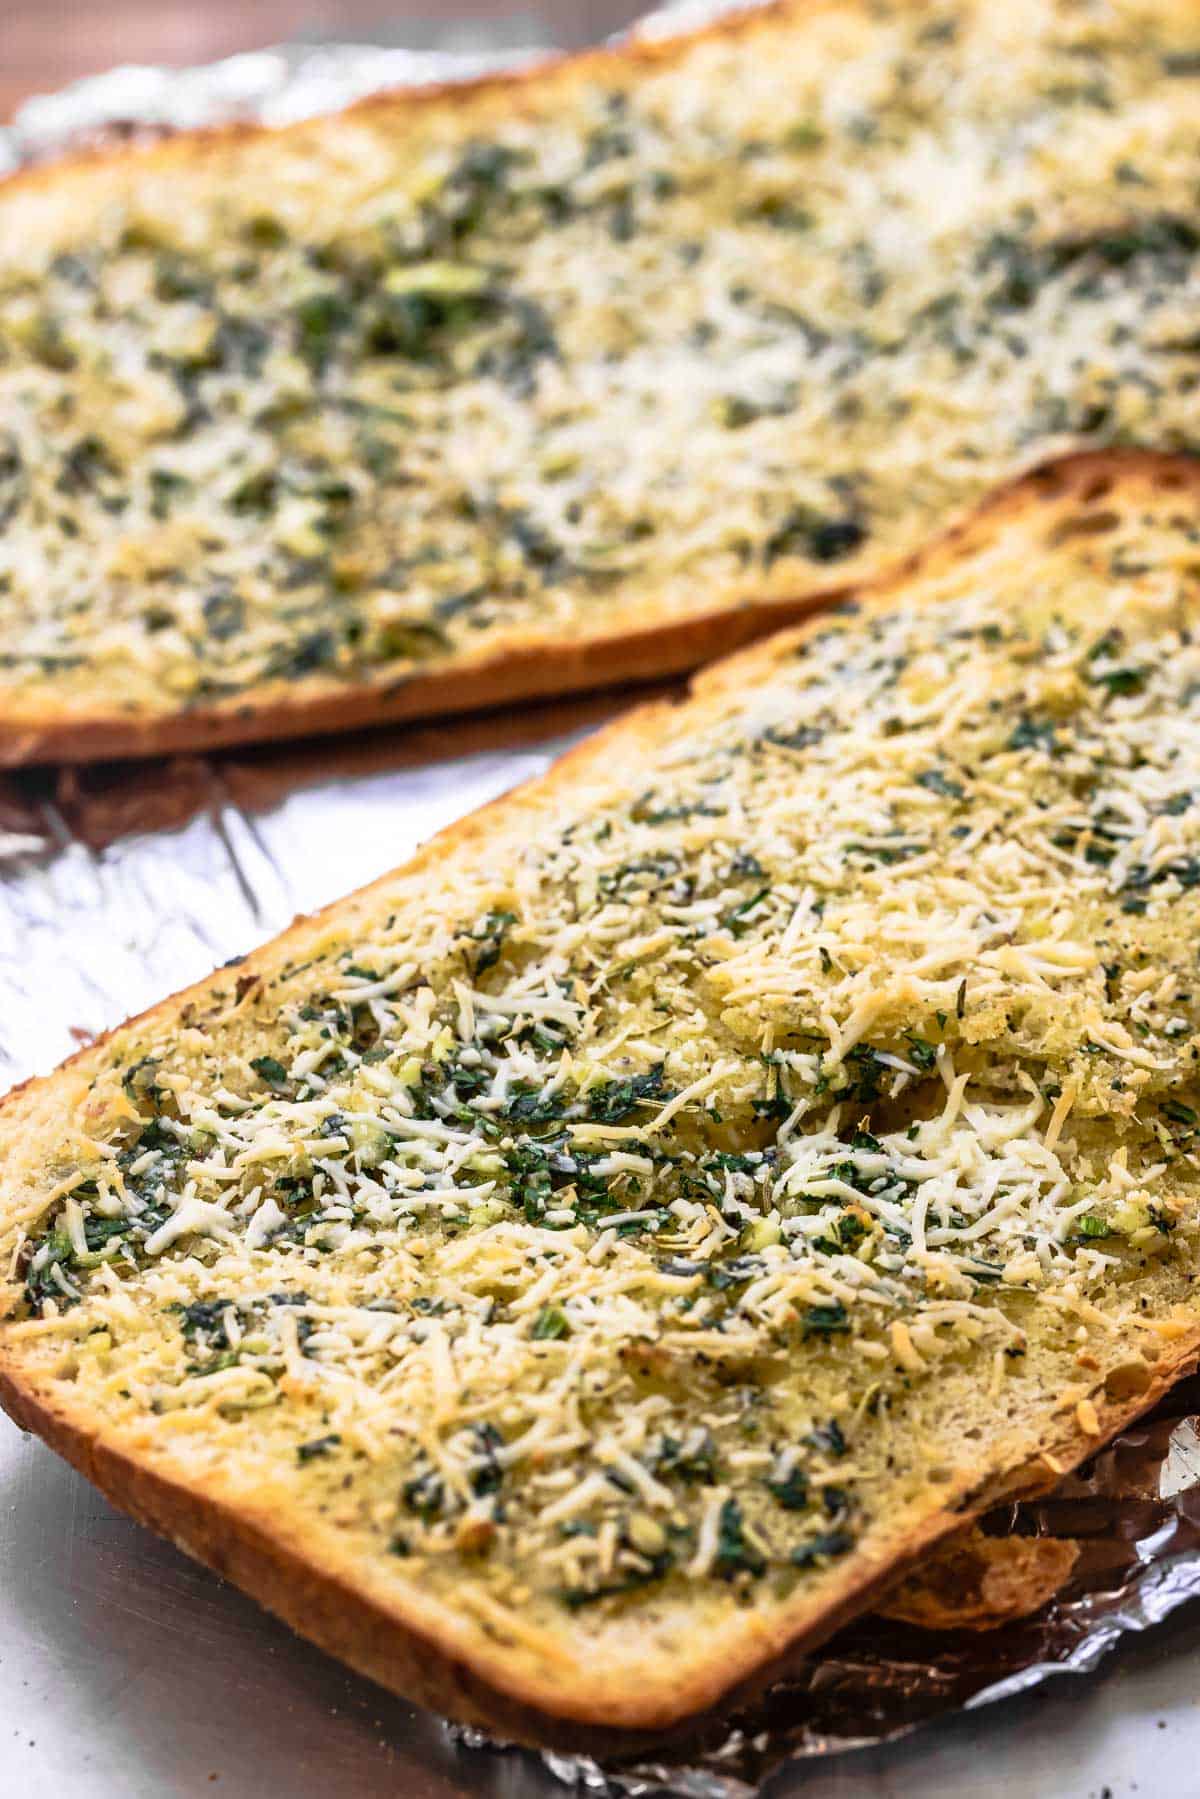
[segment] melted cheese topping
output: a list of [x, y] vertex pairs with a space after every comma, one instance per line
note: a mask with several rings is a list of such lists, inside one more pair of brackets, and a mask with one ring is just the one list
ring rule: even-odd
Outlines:
[[45, 1351], [115, 1428], [142, 1430], [198, 1465], [243, 1465], [380, 1556], [528, 1617], [682, 1586], [719, 1592], [821, 1579], [892, 1511], [1032, 1405], [1100, 1428], [1092, 1394], [1115, 1366], [1156, 1354], [1155, 1326], [1188, 1294], [1197, 1236], [1200, 862], [1200, 504], [1160, 471], [1113, 489], [1080, 473], [1044, 500], [1029, 492], [890, 602], [843, 614], [718, 673], [689, 707], [662, 710], [430, 861], [386, 880], [289, 948], [268, 949], [178, 1009], [127, 1028], [86, 1060], [73, 1125], [12, 1133], [5, 1159], [10, 1248], [23, 1290], [5, 1334]]
[[634, 76], [618, 58], [520, 89], [389, 105], [182, 157], [64, 172], [59, 189], [9, 190], [0, 278], [0, 677], [11, 709], [140, 715], [236, 704], [249, 689], [399, 682], [414, 670], [663, 621], [756, 596], [788, 598], [903, 554], [1016, 467], [1075, 442], [1194, 443], [1200, 307], [1200, 29], [1163, 7], [1008, 0], [1002, 5], [835, 6], [690, 45]]

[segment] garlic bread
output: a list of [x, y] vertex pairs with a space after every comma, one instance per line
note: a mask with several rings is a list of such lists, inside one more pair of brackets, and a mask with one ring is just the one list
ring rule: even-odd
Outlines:
[[1200, 365], [1200, 19], [1176, 0], [795, 1], [668, 44], [635, 44], [448, 91], [398, 94], [278, 131], [228, 129], [34, 170], [0, 186], [0, 762], [141, 754], [461, 709], [690, 667], [906, 556], [1022, 468], [1079, 445], [1195, 446]]

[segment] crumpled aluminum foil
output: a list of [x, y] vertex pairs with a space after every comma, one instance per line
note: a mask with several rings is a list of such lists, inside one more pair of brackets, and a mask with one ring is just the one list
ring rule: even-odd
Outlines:
[[[621, 709], [625, 696], [608, 694], [405, 730], [86, 770], [46, 769], [0, 777], [0, 1088], [51, 1068], [78, 1045], [319, 906], [403, 860], [433, 832], [546, 766], [578, 736]], [[997, 1701], [1063, 1672], [1088, 1673], [1123, 1636], [1145, 1631], [1200, 1592], [1200, 1378], [1187, 1383], [1049, 1497], [990, 1520], [991, 1528], [1072, 1537], [1084, 1546], [1069, 1585], [1036, 1617], [989, 1632], [929, 1632], [867, 1617], [844, 1631], [748, 1713], [734, 1717], [682, 1754], [601, 1768], [589, 1759], [547, 1754], [543, 1762], [562, 1782], [588, 1792], [637, 1799], [751, 1799], [767, 1776], [788, 1762], [891, 1740], [952, 1711]], [[379, 87], [449, 81], [528, 59], [532, 52], [494, 46], [421, 52], [357, 45], [277, 48], [190, 70], [122, 69], [28, 103], [0, 138], [0, 171], [88, 142], [249, 117], [275, 124], [337, 106]], [[640, 23], [638, 32], [662, 37], [723, 10], [711, 0], [684, 0]], [[478, 1746], [479, 1734], [446, 1726], [454, 1741]]]

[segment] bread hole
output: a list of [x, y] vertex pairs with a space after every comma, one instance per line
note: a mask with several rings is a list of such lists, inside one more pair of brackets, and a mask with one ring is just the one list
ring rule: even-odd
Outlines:
[[1081, 496], [1084, 504], [1093, 504], [1097, 501], [1108, 496], [1112, 489], [1112, 481], [1110, 476], [1098, 476], [1083, 489]]
[[1144, 1393], [1152, 1382], [1152, 1373], [1145, 1361], [1137, 1360], [1117, 1366], [1108, 1373], [1105, 1382], [1105, 1392], [1109, 1398], [1118, 1400], [1133, 1397]]
[[1048, 541], [1052, 548], [1072, 539], [1104, 535], [1116, 528], [1121, 522], [1119, 514], [1113, 510], [1079, 512], [1059, 522], [1049, 534]]

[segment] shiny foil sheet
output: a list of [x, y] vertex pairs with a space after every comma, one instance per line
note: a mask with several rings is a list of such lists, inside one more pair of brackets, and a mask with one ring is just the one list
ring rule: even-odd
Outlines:
[[[547, 767], [572, 741], [620, 711], [632, 695], [610, 694], [443, 723], [199, 757], [0, 776], [0, 1089], [47, 1070], [82, 1043], [315, 909], [400, 862], [437, 830]], [[749, 1711], [661, 1760], [601, 1767], [587, 1759], [545, 1755], [543, 1775], [597, 1794], [747, 1799], [785, 1763], [894, 1739], [951, 1712], [1002, 1699], [1063, 1672], [1088, 1673], [1122, 1637], [1146, 1630], [1200, 1592], [1200, 1378], [1182, 1384], [1150, 1418], [1131, 1428], [1049, 1497], [991, 1516], [987, 1530], [1072, 1538], [1082, 1550], [1068, 1584], [1038, 1615], [988, 1631], [934, 1632], [868, 1617], [847, 1628]], [[476, 26], [476, 41], [452, 54], [351, 45], [270, 49], [194, 70], [123, 69], [30, 103], [0, 139], [0, 172], [78, 146], [246, 116], [275, 124], [333, 107], [380, 87], [457, 79], [529, 58], [507, 32]], [[638, 28], [660, 36], [717, 11], [707, 0], [688, 0]], [[444, 1727], [464, 1750], [483, 1746], [478, 1733]]]

